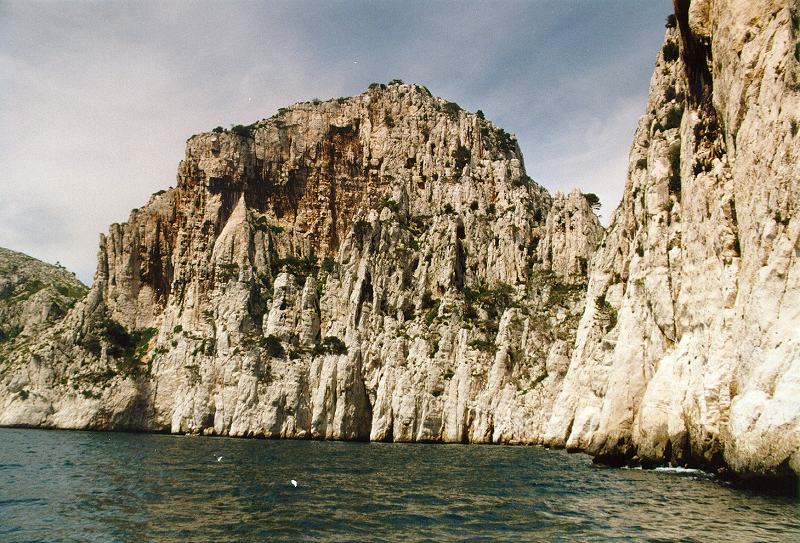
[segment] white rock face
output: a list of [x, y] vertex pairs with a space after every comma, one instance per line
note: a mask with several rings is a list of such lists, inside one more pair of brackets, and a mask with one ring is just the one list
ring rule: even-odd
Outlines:
[[798, 76], [800, 69], [793, 50], [798, 35], [785, 2], [692, 1], [688, 11], [677, 10], [678, 28], [668, 29], [666, 43], [679, 45], [682, 58], [674, 59], [665, 45], [651, 82], [651, 97], [635, 137], [625, 195], [591, 267], [586, 311], [579, 327], [576, 347], [545, 438], [548, 442], [587, 449], [609, 464], [629, 461], [690, 463], [714, 468], [725, 467], [753, 476], [797, 473], [800, 444], [800, 221], [798, 217]]
[[545, 233], [538, 247], [538, 255], [544, 266], [560, 277], [566, 280], [574, 279], [580, 282], [585, 281], [590, 260], [602, 239], [603, 230], [598, 227], [599, 223], [585, 196], [576, 189], [567, 196], [557, 193], [553, 201], [545, 226]]
[[19, 351], [2, 376], [6, 392], [25, 387], [30, 397], [0, 394], [0, 423], [99, 428], [134, 428], [225, 435], [409, 441], [538, 442], [568, 364], [583, 300], [588, 261], [603, 231], [580, 192], [554, 198], [527, 177], [514, 138], [484, 120], [411, 85], [391, 85], [349, 99], [297, 105], [239, 133], [208, 133], [190, 138], [176, 188], [156, 195], [124, 225], [113, 225], [101, 242], [96, 279], [90, 296], [32, 350], [36, 364]]

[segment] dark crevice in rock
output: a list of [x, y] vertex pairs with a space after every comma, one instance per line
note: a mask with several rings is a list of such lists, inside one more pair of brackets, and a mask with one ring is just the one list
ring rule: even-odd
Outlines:
[[689, 104], [696, 108], [705, 102], [709, 102], [713, 91], [713, 80], [710, 68], [712, 57], [711, 42], [706, 38], [702, 38], [694, 35], [689, 26], [689, 11], [691, 0], [673, 0], [675, 13], [680, 32], [682, 57], [686, 70], [689, 92]]
[[[170, 229], [158, 220], [155, 230], [155, 238], [147, 254], [141, 254], [142, 264], [141, 277], [144, 283], [149, 284], [153, 289], [157, 302], [163, 307], [166, 303], [169, 296], [173, 277], [173, 267], [171, 257], [173, 246]], [[141, 248], [148, 250], [147, 246]]]
[[615, 443], [611, 437], [606, 438], [602, 443], [591, 444], [587, 452], [593, 456], [593, 464], [608, 467], [621, 467], [633, 464], [632, 460], [635, 456], [636, 450], [632, 443], [629, 435], [625, 435], [617, 438]]

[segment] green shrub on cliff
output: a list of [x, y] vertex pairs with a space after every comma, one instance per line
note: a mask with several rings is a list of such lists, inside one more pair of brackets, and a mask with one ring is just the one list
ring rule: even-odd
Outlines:
[[462, 109], [457, 103], [453, 102], [446, 101], [443, 107], [444, 112], [451, 116], [457, 116]]
[[479, 284], [476, 288], [464, 287], [463, 292], [465, 303], [465, 317], [475, 315], [474, 306], [479, 306], [484, 308], [491, 318], [495, 318], [502, 314], [505, 310], [513, 305], [513, 296], [515, 292], [514, 288], [510, 285], [503, 283], [499, 283], [491, 289]]
[[344, 342], [336, 336], [326, 336], [321, 343], [315, 346], [313, 352], [316, 355], [332, 354], [335, 355], [344, 355], [348, 354], [348, 350]]
[[21, 326], [13, 326], [8, 329], [4, 330], [0, 330], [0, 343], [14, 339], [18, 335], [19, 335], [22, 330]]
[[93, 331], [84, 338], [81, 343], [85, 350], [98, 358], [102, 352], [102, 345], [106, 344], [106, 354], [115, 360], [118, 372], [123, 375], [136, 375], [140, 373], [142, 364], [141, 358], [145, 355], [150, 341], [157, 333], [156, 328], [151, 328], [129, 331], [120, 323], [112, 319], [106, 319], [96, 324]]
[[613, 329], [617, 323], [617, 310], [607, 301], [604, 293], [599, 296], [595, 299], [595, 304], [599, 315], [605, 322], [607, 330]]
[[267, 355], [273, 358], [283, 358], [285, 355], [285, 351], [279, 338], [274, 335], [269, 335], [261, 339], [260, 346], [265, 350]]
[[671, 41], [667, 41], [662, 48], [663, 59], [667, 62], [673, 62], [679, 59], [680, 53], [680, 49], [677, 43]]
[[466, 147], [462, 145], [459, 145], [452, 154], [453, 159], [454, 157], [455, 163], [456, 175], [460, 175], [460, 174], [464, 167], [470, 163], [471, 159], [471, 151]]
[[496, 345], [494, 342], [485, 340], [476, 339], [469, 342], [468, 345], [469, 347], [480, 351], [489, 352], [496, 350]]
[[289, 273], [297, 277], [299, 282], [303, 284], [308, 276], [316, 276], [319, 270], [319, 266], [317, 257], [313, 255], [309, 255], [304, 257], [289, 256], [285, 258], [276, 258], [271, 263], [271, 271], [274, 278], [279, 272], [284, 271]]
[[327, 256], [322, 259], [321, 269], [328, 274], [330, 274], [334, 271], [335, 267], [335, 260], [331, 256]]
[[239, 136], [247, 138], [253, 138], [253, 132], [255, 125], [253, 124], [245, 126], [240, 124], [231, 126], [231, 132]]
[[481, 133], [484, 138], [488, 138], [492, 134], [500, 152], [507, 153], [514, 151], [516, 146], [516, 138], [501, 128], [496, 128], [492, 131], [489, 127], [481, 128]]
[[601, 208], [601, 203], [599, 198], [596, 194], [592, 193], [587, 193], [583, 195], [589, 205], [593, 210], [597, 210]]

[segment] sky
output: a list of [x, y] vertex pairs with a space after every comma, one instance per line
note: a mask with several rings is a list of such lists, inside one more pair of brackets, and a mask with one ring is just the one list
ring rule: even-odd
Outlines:
[[427, 86], [433, 94], [454, 101], [470, 111], [481, 109], [490, 120], [518, 137], [528, 174], [552, 193], [577, 187], [600, 196], [604, 223], [622, 198], [630, 146], [638, 119], [644, 112], [649, 82], [672, 0], [396, 1], [257, 2], [249, 1], [84, 2], [0, 0], [0, 245], [53, 263], [60, 262], [88, 284], [94, 275], [99, 236], [112, 223], [126, 221], [131, 209], [145, 204], [150, 194], [173, 185], [188, 136], [222, 125], [247, 124], [274, 114], [278, 108], [301, 101], [362, 93], [370, 83], [398, 79]]

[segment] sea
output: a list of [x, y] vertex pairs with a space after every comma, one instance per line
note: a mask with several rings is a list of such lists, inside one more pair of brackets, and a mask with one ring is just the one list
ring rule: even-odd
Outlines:
[[735, 488], [700, 471], [674, 469], [656, 470], [593, 468], [589, 456], [530, 446], [403, 444], [286, 440], [263, 440], [6, 428], [0, 430], [0, 542], [144, 542], [311, 541], [318, 542], [404, 541], [697, 541], [800, 541], [800, 506], [798, 498]]

